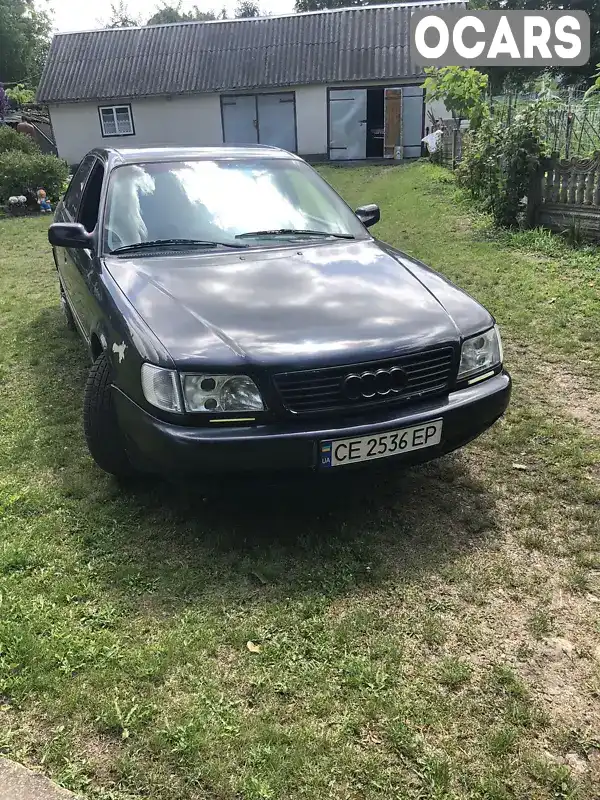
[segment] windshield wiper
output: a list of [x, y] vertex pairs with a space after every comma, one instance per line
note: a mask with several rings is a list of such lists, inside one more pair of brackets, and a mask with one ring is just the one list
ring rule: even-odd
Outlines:
[[183, 245], [205, 247], [216, 247], [220, 246], [234, 248], [245, 248], [248, 246], [242, 244], [234, 243], [211, 241], [197, 239], [175, 238], [166, 238], [141, 242], [118, 247], [110, 251], [111, 254], [117, 254], [142, 249], [149, 249], [169, 246], [174, 245]]
[[325, 231], [290, 229], [283, 228], [281, 229], [266, 230], [260, 231], [248, 232], [236, 235], [236, 239], [266, 236], [289, 235], [317, 236], [320, 237], [331, 237], [343, 239], [356, 239], [352, 234], [340, 233], [334, 233]]

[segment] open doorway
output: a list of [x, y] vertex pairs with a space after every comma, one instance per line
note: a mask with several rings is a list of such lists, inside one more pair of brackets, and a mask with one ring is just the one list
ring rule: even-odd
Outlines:
[[366, 158], [384, 158], [385, 119], [384, 101], [385, 91], [383, 88], [374, 88], [372, 89], [367, 89], [367, 107], [366, 154]]
[[333, 160], [354, 160], [392, 158], [415, 158], [420, 156], [424, 124], [423, 86], [404, 86], [400, 87], [358, 87], [353, 89], [331, 88], [328, 93], [329, 117], [329, 158]]

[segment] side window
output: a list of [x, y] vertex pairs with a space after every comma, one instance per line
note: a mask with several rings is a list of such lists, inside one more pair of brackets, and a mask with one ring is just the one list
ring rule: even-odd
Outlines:
[[108, 106], [103, 106], [99, 107], [99, 112], [101, 128], [103, 137], [135, 135], [131, 105]]
[[74, 220], [77, 218], [81, 199], [88, 177], [96, 160], [94, 156], [87, 156], [80, 164], [73, 176], [63, 200], [64, 207]]
[[98, 219], [101, 192], [102, 188], [105, 170], [103, 165], [100, 161], [96, 161], [86, 185], [79, 209], [77, 220], [85, 227], [88, 232], [92, 232], [96, 226]]

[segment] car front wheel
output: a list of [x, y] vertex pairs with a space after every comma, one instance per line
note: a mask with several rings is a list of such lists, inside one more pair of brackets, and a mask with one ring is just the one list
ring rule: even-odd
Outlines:
[[85, 437], [90, 454], [100, 468], [118, 478], [126, 478], [134, 475], [134, 470], [128, 458], [124, 444], [124, 438], [119, 426], [112, 395], [111, 367], [106, 354], [102, 353], [95, 361], [91, 369], [85, 386], [83, 416]]

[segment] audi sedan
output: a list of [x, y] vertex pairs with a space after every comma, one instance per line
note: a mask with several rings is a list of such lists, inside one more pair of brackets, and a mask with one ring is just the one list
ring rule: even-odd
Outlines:
[[81, 334], [93, 361], [84, 395], [84, 430], [90, 453], [100, 468], [119, 477], [142, 471], [170, 475], [295, 469], [325, 472], [377, 460], [410, 463], [436, 458], [469, 442], [491, 426], [506, 410], [512, 381], [504, 369], [500, 335], [492, 315], [475, 300], [427, 266], [371, 236], [368, 229], [380, 220], [379, 207], [370, 204], [353, 211], [317, 173], [298, 157], [276, 148], [256, 147], [95, 150], [86, 156], [77, 170], [49, 230], [67, 325]]

